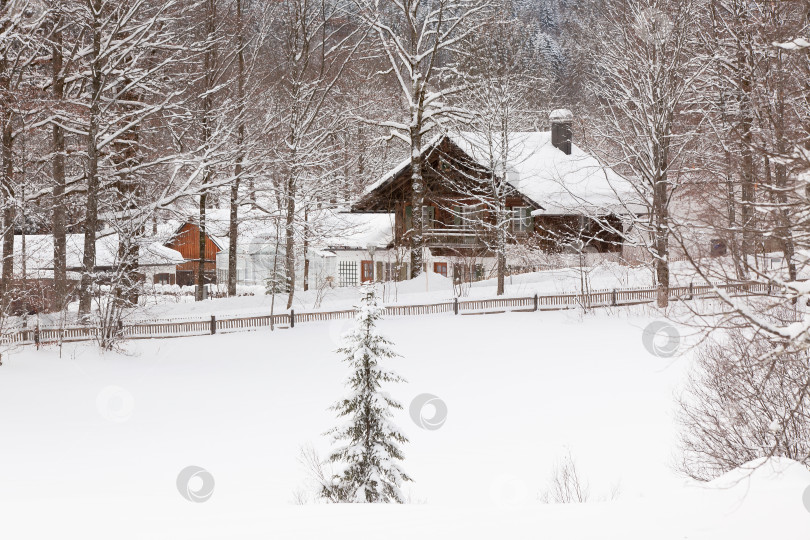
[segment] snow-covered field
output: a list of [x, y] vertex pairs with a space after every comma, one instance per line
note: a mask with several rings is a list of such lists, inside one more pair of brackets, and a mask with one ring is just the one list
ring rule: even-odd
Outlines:
[[[7, 538], [417, 538], [702, 538], [738, 540], [745, 538], [807, 539], [810, 532], [810, 514], [802, 505], [802, 492], [810, 483], [810, 472], [794, 466], [783, 475], [770, 475], [767, 467], [730, 489], [692, 485], [674, 471], [676, 430], [673, 420], [673, 396], [688, 366], [690, 354], [663, 360], [648, 353], [642, 343], [642, 329], [656, 316], [646, 307], [583, 316], [573, 312], [397, 318], [380, 324], [403, 357], [391, 363], [409, 382], [389, 389], [406, 406], [395, 419], [409, 437], [404, 468], [416, 481], [406, 488], [414, 504], [403, 506], [369, 505], [294, 505], [295, 493], [305, 485], [306, 474], [297, 461], [300, 446], [311, 444], [324, 455], [329, 445], [322, 433], [336, 423], [328, 407], [344, 393], [345, 367], [333, 351], [349, 322], [314, 323], [287, 330], [126, 343], [126, 352], [102, 354], [89, 344], [39, 351], [27, 349], [6, 356], [0, 371], [0, 536]], [[552, 506], [540, 501], [556, 462], [570, 451], [590, 488], [590, 503]], [[175, 483], [179, 472], [192, 464], [208, 470], [216, 483], [211, 499], [198, 505], [181, 498]], [[437, 430], [422, 429], [409, 417], [408, 404], [423, 392], [437, 396], [447, 405], [447, 421]]]

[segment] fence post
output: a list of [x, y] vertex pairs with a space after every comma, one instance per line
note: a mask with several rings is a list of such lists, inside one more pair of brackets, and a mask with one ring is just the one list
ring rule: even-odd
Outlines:
[[295, 313], [293, 309], [291, 309], [290, 312], [290, 328], [294, 328], [295, 324]]
[[693, 290], [693, 282], [690, 282], [689, 287], [689, 299], [692, 300], [694, 295]]
[[454, 299], [454, 314], [457, 315], [459, 314], [459, 304], [458, 299], [456, 296]]
[[534, 311], [538, 311], [539, 307], [539, 298], [537, 292], [534, 296], [533, 300], [534, 304]]
[[210, 334], [216, 334], [216, 319], [214, 315], [211, 316], [210, 327]]
[[611, 299], [611, 305], [613, 306], [617, 306], [617, 290], [615, 289], [612, 290]]

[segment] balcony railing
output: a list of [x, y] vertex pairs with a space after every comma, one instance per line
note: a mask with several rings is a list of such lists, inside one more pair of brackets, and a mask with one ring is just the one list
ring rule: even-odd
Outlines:
[[423, 232], [427, 246], [440, 247], [473, 247], [485, 245], [490, 240], [492, 236], [491, 232], [483, 230], [477, 230], [472, 228], [450, 227], [445, 228], [435, 228], [425, 229]]

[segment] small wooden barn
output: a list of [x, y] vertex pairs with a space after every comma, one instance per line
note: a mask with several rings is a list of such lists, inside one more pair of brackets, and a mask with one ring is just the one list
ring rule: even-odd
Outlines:
[[[198, 284], [199, 267], [202, 262], [204, 266], [204, 284], [216, 283], [216, 264], [217, 254], [224, 249], [221, 240], [210, 234], [206, 234], [205, 241], [205, 252], [202, 259], [200, 253], [200, 229], [198, 225], [190, 221], [186, 221], [179, 226], [171, 237], [164, 245], [179, 252], [185, 261], [176, 267], [176, 284], [183, 286], [194, 285]], [[155, 277], [157, 283], [159, 276]]]

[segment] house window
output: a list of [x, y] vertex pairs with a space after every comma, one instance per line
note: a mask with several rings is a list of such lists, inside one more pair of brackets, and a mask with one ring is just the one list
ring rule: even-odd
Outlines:
[[461, 206], [459, 212], [461, 217], [460, 222], [461, 226], [465, 228], [474, 228], [476, 222], [480, 220], [481, 216], [481, 211], [479, 207], [474, 205], [469, 205], [465, 206]]
[[394, 266], [396, 266], [397, 272], [397, 276], [395, 279], [398, 281], [404, 281], [409, 279], [409, 267], [408, 263], [398, 263]]
[[357, 283], [357, 263], [353, 261], [339, 261], [338, 274], [339, 286], [342, 287], [355, 286]]
[[172, 284], [171, 274], [167, 273], [159, 273], [154, 275], [154, 283], [162, 285], [168, 285]]
[[190, 286], [195, 284], [194, 276], [194, 272], [185, 270], [180, 270], [176, 272], [176, 281], [177, 285], [184, 286]]
[[372, 261], [361, 261], [361, 282], [365, 283], [373, 281], [373, 265]]
[[528, 207], [512, 207], [512, 224], [514, 232], [529, 232], [532, 228], [532, 222], [531, 209]]
[[443, 263], [441, 262], [435, 262], [434, 265], [434, 273], [440, 274], [441, 275], [447, 278], [448, 266], [446, 262]]
[[406, 271], [406, 265], [403, 263], [395, 263], [385, 262], [387, 263], [378, 262], [376, 268], [377, 272], [376, 281], [400, 281], [400, 275], [404, 275]]
[[432, 229], [435, 219], [435, 207], [431, 206], [422, 206], [422, 213], [423, 229]]

